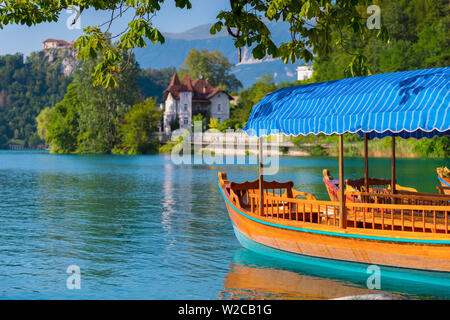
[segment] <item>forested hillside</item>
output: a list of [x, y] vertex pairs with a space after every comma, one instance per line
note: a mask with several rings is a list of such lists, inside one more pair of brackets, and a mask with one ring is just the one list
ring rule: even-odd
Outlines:
[[41, 142], [36, 133], [36, 125], [35, 118], [39, 114], [40, 110], [47, 106], [53, 106], [63, 98], [67, 87], [71, 80], [70, 76], [66, 77], [60, 69], [58, 63], [49, 63], [41, 52], [34, 52], [24, 61], [23, 54], [0, 56], [0, 148], [5, 148], [11, 142], [33, 146]]
[[[344, 39], [343, 46], [337, 44], [330, 54], [316, 57], [314, 64], [314, 78], [302, 83], [325, 81], [344, 78], [350, 76], [347, 67], [355, 53], [363, 53], [367, 60], [367, 65], [372, 74], [446, 66], [450, 66], [450, 38], [447, 33], [450, 28], [450, 16], [448, 0], [382, 0], [374, 2], [380, 6], [382, 22], [387, 28], [390, 34], [390, 42], [387, 44], [376, 39], [377, 29], [363, 44], [354, 40], [348, 30], [341, 30]], [[25, 61], [21, 54], [0, 56], [0, 148], [5, 148], [10, 143], [21, 143], [27, 146], [33, 146], [42, 142], [36, 132], [36, 117], [42, 109], [54, 106], [62, 100], [73, 77], [64, 75], [61, 67], [62, 57], [51, 59], [51, 63], [42, 51], [31, 54]], [[239, 102], [237, 106], [232, 106], [231, 118], [221, 125], [221, 129], [231, 128], [241, 128], [247, 120], [252, 107], [266, 94], [281, 86], [300, 84], [300, 82], [279, 84], [273, 76], [269, 75], [260, 78], [259, 82], [239, 93]], [[158, 69], [144, 69], [138, 68], [137, 85], [140, 91], [140, 100], [154, 96], [159, 103], [163, 90], [167, 87], [175, 68]], [[419, 155], [447, 156], [450, 152], [450, 137], [440, 139], [413, 141], [408, 148], [416, 150]], [[206, 74], [207, 70], [199, 70]]]
[[[330, 55], [318, 58], [314, 65], [314, 82], [333, 80], [347, 77], [346, 67], [352, 57], [352, 52], [361, 52], [365, 55], [372, 74], [385, 73], [410, 70], [450, 66], [450, 3], [446, 0], [385, 0], [380, 2], [382, 21], [387, 27], [390, 33], [390, 41], [387, 45], [374, 38], [367, 39], [366, 43], [361, 44], [349, 41], [346, 49], [336, 47], [335, 51]], [[439, 157], [445, 158], [450, 155], [450, 137], [416, 140], [399, 140], [399, 149], [403, 146], [404, 156]], [[380, 149], [381, 154], [389, 154], [388, 144], [383, 141], [373, 141], [372, 149]], [[362, 142], [356, 149], [348, 153], [353, 154], [362, 154]], [[309, 140], [304, 137], [299, 137], [296, 141], [298, 145]], [[354, 140], [360, 140], [355, 135]]]
[[[36, 118], [40, 111], [47, 107], [52, 107], [62, 100], [67, 90], [68, 85], [74, 80], [72, 74], [64, 75], [68, 57], [73, 54], [64, 49], [52, 49], [33, 53], [25, 59], [22, 54], [0, 56], [0, 149], [8, 148], [9, 143], [24, 145], [26, 147], [33, 147], [43, 142], [36, 132]], [[147, 69], [143, 70], [139, 69], [138, 86], [140, 90], [142, 100], [153, 96], [158, 102], [162, 96], [162, 93], [169, 83], [175, 69], [168, 68], [159, 70]], [[75, 60], [70, 62], [77, 64]]]
[[350, 32], [342, 30], [344, 37], [344, 47], [337, 45], [330, 55], [317, 57], [314, 66], [314, 82], [333, 80], [348, 77], [346, 67], [353, 57], [353, 53], [363, 53], [367, 59], [367, 63], [372, 74], [448, 66], [450, 65], [450, 39], [449, 35], [450, 25], [450, 3], [446, 0], [384, 0], [379, 1], [382, 23], [387, 27], [390, 37], [390, 42], [386, 44], [375, 38], [376, 32], [362, 44], [349, 37]]
[[154, 69], [149, 68], [142, 70], [141, 68], [137, 82], [139, 88], [141, 92], [142, 98], [155, 98], [158, 102], [162, 100], [163, 92], [168, 86], [172, 77], [176, 70], [176, 68], [172, 68]]
[[[238, 105], [233, 107], [231, 111], [232, 118], [219, 128], [224, 130], [228, 127], [242, 128], [245, 124], [252, 108], [264, 95], [275, 90], [279, 87], [341, 79], [350, 76], [347, 67], [355, 53], [363, 53], [367, 60], [367, 64], [372, 74], [395, 72], [399, 71], [450, 66], [450, 37], [448, 36], [450, 28], [450, 6], [447, 0], [385, 0], [377, 2], [381, 9], [382, 22], [388, 28], [390, 35], [390, 42], [386, 44], [375, 38], [376, 30], [372, 36], [363, 43], [357, 42], [349, 36], [348, 30], [342, 30], [344, 40], [344, 48], [338, 44], [329, 55], [316, 57], [314, 64], [314, 74], [312, 79], [301, 82], [276, 84], [270, 76], [265, 77], [251, 87], [240, 92]], [[411, 140], [399, 140], [399, 147], [402, 151], [402, 156], [445, 157], [450, 156], [450, 137], [436, 138], [431, 139]], [[299, 136], [294, 139], [295, 144], [300, 147], [304, 144], [315, 144], [307, 150], [315, 154], [327, 154], [321, 145], [336, 141], [337, 137], [322, 136], [316, 137], [307, 137]], [[348, 151], [349, 155], [360, 155], [362, 151], [362, 144], [358, 136], [346, 136], [347, 140], [356, 144], [354, 148]], [[389, 144], [384, 141], [373, 141], [372, 150], [377, 149], [379, 155], [390, 155]]]

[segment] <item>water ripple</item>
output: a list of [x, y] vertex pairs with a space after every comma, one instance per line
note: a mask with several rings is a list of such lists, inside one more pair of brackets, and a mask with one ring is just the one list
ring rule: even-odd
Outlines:
[[[275, 276], [266, 270], [278, 270], [272, 266], [268, 268], [257, 264], [239, 269], [240, 262], [235, 260], [235, 252], [241, 249], [235, 238], [223, 201], [217, 187], [217, 171], [224, 167], [190, 166], [174, 166], [166, 156], [123, 157], [119, 156], [57, 156], [33, 152], [0, 152], [0, 294], [0, 298], [49, 299], [117, 299], [210, 299], [228, 297], [236, 298], [249, 297], [245, 292], [252, 292], [256, 298], [266, 292], [266, 297], [278, 298], [301, 297], [301, 293], [286, 288], [270, 293], [263, 282], [255, 287], [239, 288], [238, 280], [244, 283], [248, 280], [238, 278], [241, 273], [256, 276], [263, 269], [266, 275]], [[336, 168], [335, 160], [328, 158], [318, 159], [293, 158], [283, 160], [286, 167], [276, 176], [281, 180], [295, 179], [296, 185], [304, 186], [305, 191], [326, 195], [320, 180], [322, 167]], [[78, 265], [81, 269], [81, 290], [68, 290], [66, 286], [68, 265]], [[231, 177], [240, 180], [254, 180], [257, 168], [245, 166], [226, 167]], [[356, 159], [348, 171], [356, 176], [362, 173], [361, 166]], [[295, 279], [296, 272], [291, 270], [285, 277]], [[430, 160], [427, 166], [432, 167], [437, 164]], [[317, 286], [325, 283], [317, 279]], [[381, 169], [375, 166], [374, 173]], [[343, 285], [347, 291], [350, 285]], [[423, 162], [419, 165], [424, 170]]]

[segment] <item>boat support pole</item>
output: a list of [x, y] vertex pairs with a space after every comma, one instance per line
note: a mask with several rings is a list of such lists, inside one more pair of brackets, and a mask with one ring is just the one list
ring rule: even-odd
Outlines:
[[344, 182], [344, 160], [343, 139], [343, 134], [339, 134], [339, 176], [340, 206], [340, 212], [339, 227], [345, 229], [346, 227], [346, 220], [345, 203]]
[[262, 137], [263, 136], [259, 137], [259, 158], [258, 156], [259, 162], [259, 204], [260, 202], [259, 208], [259, 212], [260, 216], [262, 216], [264, 212], [264, 202], [263, 183], [263, 160], [262, 141]]
[[393, 194], [397, 193], [396, 192], [396, 161], [395, 142], [395, 135], [393, 135], [392, 138], [392, 148], [391, 167], [391, 189]]
[[[368, 153], [368, 137], [367, 133], [364, 133], [364, 174], [364, 178], [365, 192], [368, 193], [369, 191], [369, 172]], [[367, 201], [369, 199], [366, 199], [366, 203]]]

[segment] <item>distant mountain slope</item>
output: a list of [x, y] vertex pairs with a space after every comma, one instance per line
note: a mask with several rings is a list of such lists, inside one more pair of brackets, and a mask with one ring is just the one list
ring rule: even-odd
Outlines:
[[224, 28], [218, 33], [213, 36], [210, 32], [211, 24], [204, 24], [185, 31], [181, 33], [174, 33], [162, 32], [165, 38], [185, 40], [195, 40], [208, 39], [220, 37], [227, 36], [228, 34]]
[[183, 64], [189, 51], [193, 48], [198, 50], [204, 48], [210, 51], [214, 50], [221, 51], [232, 63], [237, 63], [237, 52], [231, 40], [224, 37], [212, 39], [200, 39], [188, 40], [167, 38], [163, 45], [159, 44], [155, 45], [151, 44], [146, 47], [148, 48], [137, 48], [135, 51], [135, 56], [141, 67], [145, 68], [149, 67], [153, 69], [157, 69], [169, 67], [178, 67]]
[[[180, 67], [184, 62], [189, 51], [193, 48], [199, 50], [204, 48], [210, 51], [214, 50], [219, 51], [233, 63], [238, 64], [238, 49], [234, 47], [233, 39], [223, 30], [218, 34], [214, 35], [209, 34], [210, 24], [199, 26], [181, 33], [164, 33], [166, 40], [163, 45], [148, 45], [147, 48], [140, 48], [135, 50], [136, 58], [141, 67], [156, 69], [171, 67]], [[294, 64], [283, 64], [281, 60], [268, 58], [263, 61], [255, 61], [251, 54], [251, 50], [243, 50], [243, 62], [234, 67], [232, 71], [243, 84], [247, 88], [257, 81], [259, 77], [269, 73], [273, 75], [276, 82], [294, 81], [296, 78], [296, 67], [299, 63]], [[286, 41], [289, 36], [285, 25], [278, 23], [273, 23], [268, 25], [276, 42]]]

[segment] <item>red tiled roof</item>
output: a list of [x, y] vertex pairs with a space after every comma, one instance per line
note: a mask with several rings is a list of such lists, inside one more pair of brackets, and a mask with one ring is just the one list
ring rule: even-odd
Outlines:
[[192, 83], [189, 75], [186, 75], [183, 80], [183, 84], [180, 83], [176, 71], [172, 78], [171, 82], [168, 87], [164, 92], [163, 100], [166, 101], [169, 91], [175, 99], [179, 99], [180, 92], [193, 92], [193, 102], [205, 102], [216, 94], [220, 92], [224, 92], [231, 99], [232, 99], [230, 95], [224, 90], [220, 88], [215, 88], [206, 80], [201, 79], [197, 78]]
[[168, 89], [172, 87], [179, 86], [180, 84], [180, 83], [177, 73], [175, 72], [173, 76], [169, 85]]
[[191, 80], [189, 76], [190, 75], [185, 75], [184, 79], [183, 80], [183, 86], [184, 86], [190, 91], [194, 91], [193, 87], [192, 86]]
[[213, 97], [215, 95], [220, 92], [222, 92], [226, 94], [227, 94], [231, 101], [232, 98], [226, 91], [220, 88], [215, 88], [207, 95], [207, 99], [209, 99]]
[[205, 80], [197, 78], [193, 83], [194, 90], [197, 92], [201, 93], [206, 94], [213, 90], [214, 88], [212, 85], [211, 86], [207, 80]]
[[69, 46], [73, 46], [73, 41], [70, 43], [64, 40], [50, 39], [48, 39], [43, 42], [44, 43], [51, 42], [55, 42], [62, 45]]
[[180, 92], [186, 92], [193, 91], [192, 85], [190, 79], [188, 75], [185, 76], [183, 80], [183, 84], [180, 83], [177, 73], [175, 72], [168, 87], [167, 88], [164, 92], [164, 95], [163, 100], [165, 101], [169, 93], [171, 93], [174, 98], [178, 100]]

